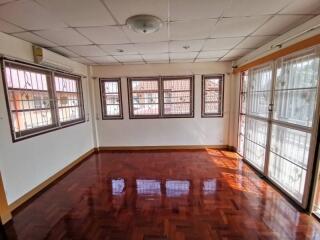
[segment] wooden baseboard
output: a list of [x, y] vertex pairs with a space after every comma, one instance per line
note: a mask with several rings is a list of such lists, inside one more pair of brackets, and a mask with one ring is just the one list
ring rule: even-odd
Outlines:
[[51, 184], [68, 172], [92, 154], [98, 150], [94, 148], [84, 154], [55, 174], [37, 186], [9, 205], [9, 208], [10, 212], [11, 212], [33, 197], [34, 196], [46, 188]]
[[8, 222], [12, 219], [12, 215], [8, 205], [6, 196], [3, 183], [2, 180], [1, 173], [0, 175], [0, 219], [2, 224], [4, 224]]
[[98, 148], [98, 151], [127, 151], [134, 151], [153, 150], [184, 150], [203, 149], [209, 148], [218, 149], [222, 149], [227, 150], [231, 148], [227, 145], [173, 145], [171, 146], [125, 146], [109, 147], [103, 146]]

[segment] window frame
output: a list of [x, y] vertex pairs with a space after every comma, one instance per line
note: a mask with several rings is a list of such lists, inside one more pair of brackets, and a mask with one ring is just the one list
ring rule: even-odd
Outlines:
[[[211, 74], [209, 75], [202, 75], [201, 92], [201, 118], [223, 118], [224, 114], [224, 85], [225, 79], [224, 74]], [[207, 79], [211, 79], [212, 78], [219, 78], [220, 80], [220, 92], [219, 90], [221, 100], [220, 101], [220, 106], [221, 112], [219, 113], [206, 113], [205, 110], [205, 93], [206, 91], [205, 86], [205, 82]]]
[[[131, 77], [127, 78], [128, 99], [129, 113], [129, 119], [159, 119], [182, 118], [194, 118], [194, 75], [180, 75], [176, 76], [164, 76], [142, 77]], [[163, 82], [167, 80], [184, 80], [186, 79], [190, 79], [190, 114], [164, 114], [164, 97]], [[155, 115], [133, 115], [133, 100], [132, 81], [149, 81], [158, 81], [158, 100], [159, 114]]]
[[[123, 118], [123, 110], [122, 97], [121, 78], [99, 78], [100, 97], [101, 106], [101, 110], [102, 120], [122, 120]], [[119, 106], [119, 115], [109, 116], [105, 113], [105, 109], [106, 105], [104, 102], [105, 89], [104, 84], [106, 82], [117, 82], [118, 84], [118, 88]]]
[[[53, 72], [53, 80], [52, 84], [53, 84], [54, 91], [54, 95], [56, 108], [57, 120], [60, 126], [66, 126], [73, 125], [77, 123], [81, 123], [85, 121], [85, 116], [84, 101], [83, 97], [82, 80], [81, 76], [77, 76], [65, 73], [57, 72]], [[77, 94], [79, 94], [79, 116], [81, 116], [77, 119], [69, 120], [70, 121], [61, 122], [59, 119], [59, 108], [57, 105], [57, 98], [55, 84], [55, 79], [54, 79], [56, 76], [60, 77], [64, 77], [68, 78], [77, 82]]]
[[[83, 96], [82, 83], [82, 77], [78, 75], [66, 73], [65, 72], [37, 65], [37, 64], [28, 63], [18, 60], [11, 59], [3, 57], [0, 58], [1, 70], [1, 75], [3, 84], [3, 88], [6, 105], [7, 114], [10, 128], [10, 132], [13, 143], [17, 142], [57, 130], [85, 122], [85, 113]], [[10, 67], [11, 64], [18, 69], [45, 74], [47, 77], [47, 83], [49, 100], [50, 104], [50, 108], [52, 120], [52, 124], [46, 126], [42, 126], [17, 132], [16, 133], [12, 117], [12, 110], [10, 106], [9, 95], [9, 88], [7, 83], [6, 70], [6, 66]], [[61, 74], [79, 78], [79, 89], [82, 112], [81, 118], [61, 124], [59, 120], [56, 95], [55, 91], [54, 76], [55, 72], [57, 74]], [[18, 132], [19, 136], [16, 136]]]
[[[161, 103], [161, 117], [164, 118], [193, 118], [194, 116], [194, 76], [192, 75], [179, 76], [181, 75], [177, 76], [164, 76], [160, 78], [161, 87], [160, 92], [161, 100], [160, 105]], [[164, 81], [181, 80], [185, 80], [188, 79], [190, 80], [190, 88], [189, 93], [190, 91], [190, 113], [188, 114], [165, 114], [164, 111], [164, 105], [165, 107], [164, 98]]]
[[[158, 77], [129, 77], [131, 78], [127, 78], [128, 97], [129, 115], [129, 119], [157, 119], [161, 118], [161, 105], [160, 82], [160, 78]], [[158, 105], [159, 113], [154, 115], [135, 115], [133, 112], [133, 100], [132, 81], [156, 81], [158, 86], [158, 92], [157, 90], [158, 96]]]

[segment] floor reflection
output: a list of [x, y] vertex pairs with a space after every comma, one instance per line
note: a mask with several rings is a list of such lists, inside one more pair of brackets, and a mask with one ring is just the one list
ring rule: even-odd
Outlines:
[[200, 151], [108, 152], [94, 155], [65, 177], [60, 182], [41, 194], [14, 214], [14, 221], [5, 227], [10, 239], [26, 240], [95, 239], [173, 240], [244, 239], [319, 239], [320, 227], [317, 221], [293, 207], [286, 199], [258, 176], [232, 153], [209, 149]]

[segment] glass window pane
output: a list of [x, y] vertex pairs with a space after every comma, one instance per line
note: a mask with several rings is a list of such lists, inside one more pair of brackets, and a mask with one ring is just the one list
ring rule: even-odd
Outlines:
[[120, 109], [119, 105], [107, 105], [106, 108], [106, 114], [109, 116], [116, 116], [120, 115]]
[[174, 104], [164, 104], [164, 113], [167, 114], [189, 114], [190, 112], [190, 104], [188, 103], [178, 103]]
[[220, 116], [222, 115], [223, 103], [223, 76], [204, 76], [202, 86], [203, 84], [202, 95], [203, 99], [202, 100], [203, 103], [202, 116]]
[[121, 93], [120, 89], [121, 79], [100, 79], [100, 85], [102, 93], [101, 94], [101, 98], [102, 96], [101, 102], [103, 105], [103, 119], [109, 119], [107, 118], [116, 119], [121, 119], [122, 117], [121, 102]]
[[158, 81], [150, 80], [151, 81], [144, 80], [146, 81], [138, 80], [132, 80], [131, 82], [132, 86], [132, 90], [133, 92], [144, 91], [158, 91]]
[[302, 200], [306, 175], [306, 170], [305, 170], [277, 155], [271, 152], [270, 154], [269, 169], [269, 176], [289, 193], [293, 196], [299, 201], [301, 202]]
[[263, 171], [264, 167], [265, 159], [265, 148], [262, 147], [248, 140], [246, 140], [245, 144], [245, 148], [244, 155], [246, 160], [262, 171]]
[[190, 91], [191, 88], [190, 79], [182, 80], [183, 79], [179, 79], [177, 80], [164, 80], [163, 83], [164, 91]]
[[157, 104], [133, 104], [133, 111], [134, 115], [158, 115], [159, 113], [159, 105]]

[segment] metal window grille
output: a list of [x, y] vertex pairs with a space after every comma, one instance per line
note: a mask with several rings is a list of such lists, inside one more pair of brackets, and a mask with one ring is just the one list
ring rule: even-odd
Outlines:
[[[53, 80], [54, 72], [41, 67], [38, 67], [26, 64], [3, 59], [2, 64], [6, 96], [13, 141], [15, 141], [43, 133], [55, 128], [59, 128], [63, 123], [66, 118], [61, 118], [61, 110], [65, 105], [78, 108], [79, 98], [81, 90], [81, 85], [74, 85], [70, 82], [67, 82], [67, 90], [61, 95], [62, 92]], [[77, 111], [77, 118], [73, 118], [73, 120], [78, 119], [83, 116], [83, 111], [81, 107], [81, 111]], [[77, 93], [77, 103], [74, 103], [74, 94]], [[78, 91], [73, 91], [75, 87]]]
[[102, 115], [103, 119], [122, 119], [123, 117], [122, 107], [121, 90], [121, 79], [100, 79], [101, 100], [102, 108]]
[[202, 117], [222, 117], [223, 115], [223, 103], [224, 81], [224, 76], [222, 75], [214, 75], [210, 76], [203, 76], [202, 79]]
[[80, 78], [72, 78], [65, 75], [58, 74], [54, 76], [55, 90], [56, 102], [57, 100], [58, 115], [60, 123], [63, 124], [74, 121], [80, 120], [84, 117], [82, 112], [83, 108], [81, 92], [81, 87]]

